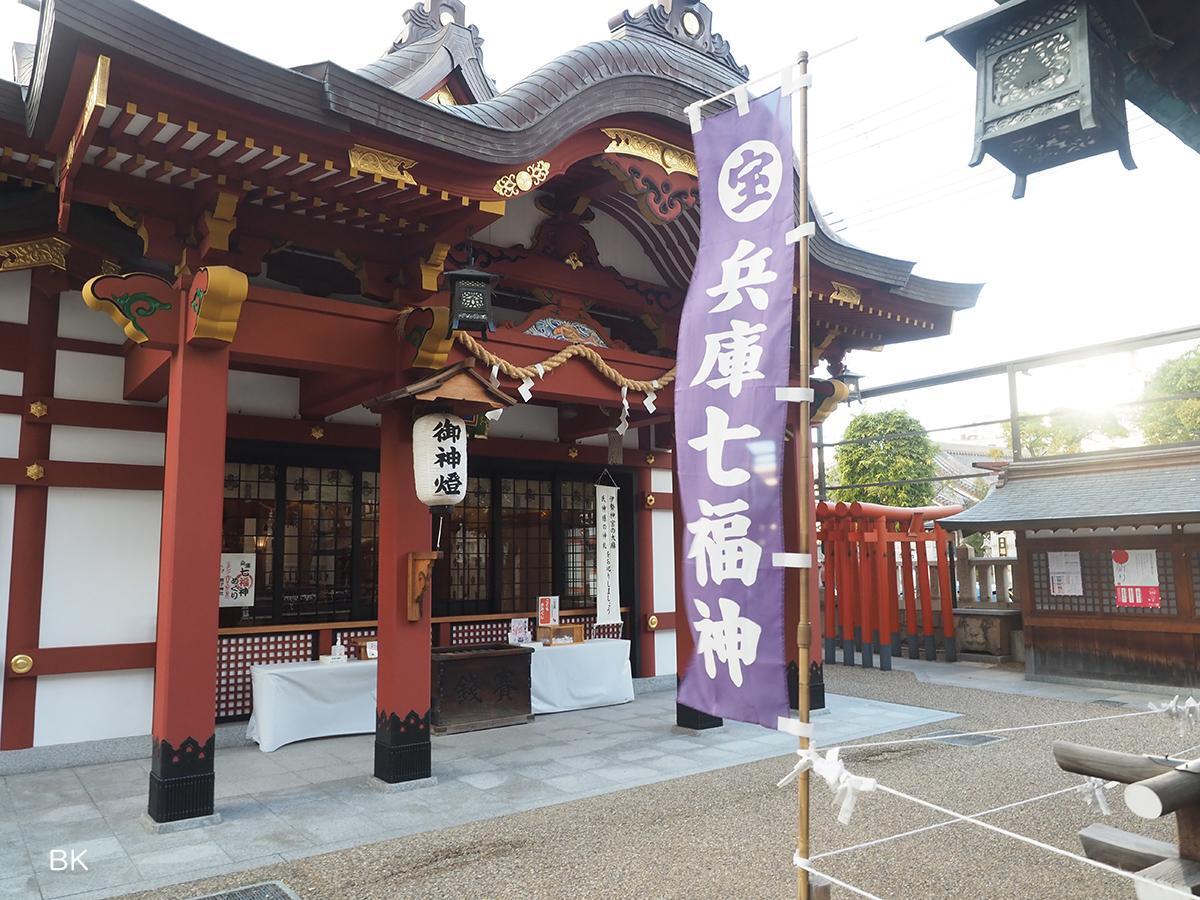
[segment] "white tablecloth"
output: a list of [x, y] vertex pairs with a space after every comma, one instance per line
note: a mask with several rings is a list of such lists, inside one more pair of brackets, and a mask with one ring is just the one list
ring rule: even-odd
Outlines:
[[268, 752], [295, 741], [326, 736], [375, 732], [377, 660], [366, 660], [341, 663], [302, 662], [251, 666], [253, 709], [247, 728], [247, 737], [258, 742], [263, 751]]
[[532, 711], [536, 714], [549, 713], [626, 703], [634, 700], [630, 661], [630, 644], [629, 640], [597, 639], [578, 644], [545, 646], [533, 643], [535, 651], [531, 658], [531, 689]]

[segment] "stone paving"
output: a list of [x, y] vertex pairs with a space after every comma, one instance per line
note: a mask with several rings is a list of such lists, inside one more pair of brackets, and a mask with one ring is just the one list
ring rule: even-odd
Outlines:
[[[369, 785], [374, 743], [371, 735], [323, 739], [289, 745], [267, 755], [254, 746], [220, 750], [216, 756], [217, 809], [224, 821], [214, 826], [155, 836], [143, 829], [149, 760], [143, 760], [8, 776], [0, 780], [0, 898], [104, 897], [235, 871], [521, 811], [782, 755], [794, 750], [795, 738], [733, 721], [714, 731], [695, 733], [674, 728], [674, 691], [645, 694], [626, 705], [538, 717], [531, 725], [434, 738], [433, 767], [438, 784], [403, 793], [384, 793]], [[817, 715], [821, 743], [842, 742], [952, 718], [958, 714], [831, 694], [827, 712]], [[88, 871], [51, 871], [50, 854], [55, 849], [82, 852]]]

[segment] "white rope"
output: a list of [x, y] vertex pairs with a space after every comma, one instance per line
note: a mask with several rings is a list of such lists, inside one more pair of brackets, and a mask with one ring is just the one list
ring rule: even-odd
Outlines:
[[876, 790], [911, 802], [951, 817], [959, 821], [966, 822], [1035, 847], [1109, 873], [1153, 886], [1159, 890], [1187, 897], [1193, 896], [1190, 890], [1186, 890], [1119, 869], [1115, 867], [1011, 831], [975, 818], [961, 814], [947, 808], [877, 783]]
[[[949, 819], [896, 834], [814, 855], [812, 860], [818, 860], [898, 840], [903, 838], [957, 824], [959, 819]], [[965, 818], [979, 818], [1076, 791], [1079, 786], [1068, 787], [1037, 796], [1014, 802], [972, 814]]]
[[800, 856], [797, 850], [793, 858], [793, 864], [814, 876], [824, 879], [837, 886], [869, 900], [883, 900], [880, 897], [825, 873], [815, 870], [811, 865], [811, 861]]
[[837, 745], [837, 749], [848, 750], [890, 746], [935, 741], [972, 736], [991, 735], [1103, 721], [1160, 714], [1161, 710], [1149, 710], [1115, 715], [1011, 727], [972, 732], [922, 736], [905, 739], [844, 745]]

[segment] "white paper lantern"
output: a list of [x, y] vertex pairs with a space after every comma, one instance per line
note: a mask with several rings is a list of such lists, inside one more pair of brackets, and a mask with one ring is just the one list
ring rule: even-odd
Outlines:
[[437, 509], [455, 505], [465, 500], [467, 485], [467, 452], [466, 425], [462, 418], [454, 414], [427, 414], [415, 420], [413, 428], [413, 460], [416, 492], [419, 499], [435, 512], [446, 511]]

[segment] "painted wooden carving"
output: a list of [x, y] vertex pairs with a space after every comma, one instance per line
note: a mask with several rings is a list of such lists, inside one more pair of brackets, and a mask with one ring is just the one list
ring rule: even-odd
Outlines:
[[245, 274], [228, 266], [213, 266], [199, 269], [193, 278], [188, 293], [188, 341], [196, 344], [217, 346], [230, 343], [234, 340], [243, 305], [248, 292], [248, 280]]
[[179, 292], [171, 283], [158, 276], [145, 273], [133, 273], [125, 275], [102, 275], [91, 278], [82, 288], [83, 300], [89, 308], [106, 313], [123, 330], [126, 337], [135, 343], [169, 347], [177, 340]]

